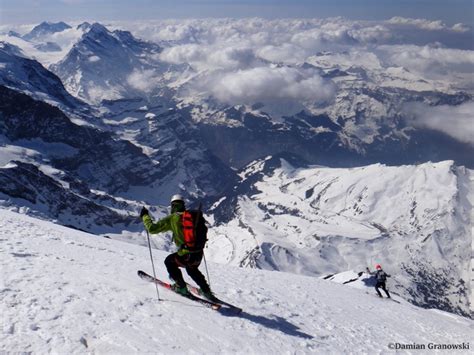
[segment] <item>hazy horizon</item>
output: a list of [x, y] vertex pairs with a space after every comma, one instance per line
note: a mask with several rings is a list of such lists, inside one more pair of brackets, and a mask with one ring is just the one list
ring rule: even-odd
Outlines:
[[0, 20], [3, 25], [34, 24], [44, 21], [63, 21], [78, 22], [86, 20], [91, 21], [152, 20], [195, 18], [235, 18], [258, 17], [268, 19], [291, 18], [323, 18], [340, 16], [352, 20], [386, 20], [396, 16], [412, 18], [419, 18], [442, 21], [450, 25], [458, 23], [473, 24], [473, 2], [469, 0], [403, 0], [399, 1], [379, 0], [361, 0], [357, 1], [343, 0], [334, 1], [324, 0], [260, 0], [256, 1], [244, 0], [231, 1], [227, 0], [199, 0], [165, 1], [138, 0], [133, 2], [121, 0], [114, 1], [110, 0], [1, 0], [0, 5]]

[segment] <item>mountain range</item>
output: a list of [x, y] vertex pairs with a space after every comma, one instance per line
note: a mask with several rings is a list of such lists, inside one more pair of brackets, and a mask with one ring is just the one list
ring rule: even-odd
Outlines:
[[[284, 271], [312, 276], [324, 276], [352, 269], [361, 269], [378, 261], [397, 272], [393, 285], [404, 298], [417, 305], [433, 307], [465, 315], [470, 315], [470, 224], [474, 146], [440, 130], [414, 122], [409, 107], [414, 104], [423, 107], [459, 107], [472, 103], [472, 92], [456, 88], [442, 80], [423, 77], [405, 68], [347, 60], [335, 49], [317, 52], [301, 63], [289, 64], [256, 57], [242, 50], [231, 54], [254, 68], [241, 68], [229, 74], [196, 65], [165, 60], [170, 51], [181, 42], [141, 40], [130, 32], [87, 22], [74, 28], [64, 23], [42, 23], [23, 36], [4, 35], [0, 48], [0, 200], [2, 207], [36, 215], [77, 229], [142, 244], [141, 226], [136, 214], [143, 203], [150, 206], [155, 218], [165, 215], [169, 196], [182, 191], [192, 206], [202, 202], [212, 225], [208, 252], [212, 260], [237, 266]], [[226, 84], [245, 79], [249, 72], [257, 78], [293, 78], [284, 93], [268, 87], [269, 94], [250, 95], [255, 87], [247, 85], [248, 95], [243, 91], [230, 91]], [[66, 31], [74, 31], [76, 37], [68, 52], [47, 52], [57, 58], [52, 64], [40, 63], [31, 50], [42, 43], [50, 43], [46, 49], [68, 48], [51, 41], [51, 35], [59, 36]], [[155, 242], [162, 249], [172, 248], [168, 240]]]

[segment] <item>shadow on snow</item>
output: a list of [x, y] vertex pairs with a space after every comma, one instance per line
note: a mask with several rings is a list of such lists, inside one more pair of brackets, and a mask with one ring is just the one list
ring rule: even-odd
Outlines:
[[231, 317], [233, 316], [243, 318], [268, 328], [277, 330], [288, 335], [293, 336], [299, 337], [307, 339], [313, 339], [314, 337], [299, 330], [299, 328], [285, 319], [281, 317], [274, 315], [271, 318], [259, 315], [253, 315], [243, 311], [243, 312], [237, 314], [231, 310], [227, 309], [221, 309], [220, 312], [222, 315]]

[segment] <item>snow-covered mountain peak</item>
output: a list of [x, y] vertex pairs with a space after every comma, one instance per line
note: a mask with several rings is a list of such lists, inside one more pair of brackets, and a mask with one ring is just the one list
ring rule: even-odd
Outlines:
[[89, 30], [90, 29], [92, 25], [88, 22], [84, 22], [76, 26], [76, 29], [81, 30], [85, 32]]
[[43, 36], [66, 30], [72, 27], [62, 21], [55, 23], [46, 21], [36, 26], [28, 33], [23, 36], [24, 39], [29, 40], [35, 40]]
[[11, 30], [9, 31], [8, 31], [7, 35], [13, 37], [21, 38], [21, 34], [15, 31]]
[[96, 40], [100, 40], [106, 38], [108, 37], [106, 36], [111, 36], [111, 32], [104, 26], [102, 24], [95, 22], [97, 23], [94, 23], [89, 27], [87, 32], [83, 35], [83, 39], [88, 38], [92, 38]]
[[145, 82], [147, 76], [155, 76], [164, 69], [158, 66], [153, 56], [161, 51], [158, 45], [136, 39], [130, 32], [117, 30], [113, 32], [109, 31], [106, 27], [98, 23], [94, 23], [61, 61], [51, 67], [52, 71], [62, 78], [65, 85], [72, 94], [92, 103], [97, 103], [103, 100], [112, 100], [135, 95], [139, 97], [148, 86]]
[[[397, 291], [416, 304], [425, 305], [433, 303], [442, 304], [444, 309], [469, 315], [469, 285], [469, 273], [471, 234], [469, 222], [471, 203], [464, 194], [471, 189], [470, 172], [462, 167], [456, 167], [452, 161], [395, 167], [377, 164], [349, 169], [338, 169], [314, 166], [298, 168], [282, 159], [268, 158], [247, 166], [240, 175], [242, 180], [227, 193], [227, 197], [220, 200], [212, 212], [219, 224], [211, 231], [215, 237], [210, 239], [210, 250], [220, 261], [237, 265], [319, 276], [344, 271], [350, 268], [361, 271], [378, 259], [394, 272]], [[227, 248], [222, 248], [223, 239], [230, 242]], [[420, 276], [415, 270], [422, 270], [423, 281]], [[423, 291], [416, 286], [423, 282]]]

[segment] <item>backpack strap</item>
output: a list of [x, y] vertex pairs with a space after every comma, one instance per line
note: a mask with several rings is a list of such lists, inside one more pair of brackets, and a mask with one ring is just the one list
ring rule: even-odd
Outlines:
[[196, 237], [197, 233], [197, 228], [200, 218], [202, 214], [202, 204], [200, 201], [198, 211], [199, 211], [197, 215], [194, 227], [194, 234]]

